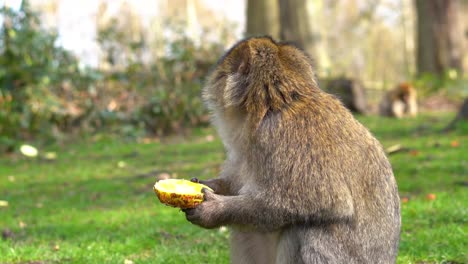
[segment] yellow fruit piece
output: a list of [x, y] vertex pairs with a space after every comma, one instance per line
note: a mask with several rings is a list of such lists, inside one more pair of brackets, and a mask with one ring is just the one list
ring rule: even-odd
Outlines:
[[165, 180], [161, 180], [156, 183], [153, 188], [155, 192], [161, 203], [165, 204], [169, 206], [181, 208], [181, 209], [194, 208], [204, 200], [204, 196], [202, 192], [202, 188], [206, 188], [212, 191], [212, 189], [205, 185], [199, 183], [195, 183], [187, 180], [175, 179], [167, 179]]

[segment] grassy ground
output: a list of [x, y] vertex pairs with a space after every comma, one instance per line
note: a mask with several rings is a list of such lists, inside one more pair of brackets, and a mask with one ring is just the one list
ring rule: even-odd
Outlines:
[[[224, 157], [222, 145], [216, 136], [211, 141], [212, 129], [196, 131], [190, 138], [173, 140], [169, 142], [127, 142], [102, 136], [62, 147], [58, 146], [46, 149], [57, 153], [56, 161], [32, 160], [16, 155], [0, 157], [0, 200], [8, 201], [8, 206], [0, 206], [0, 229], [3, 237], [0, 241], [0, 263], [224, 263], [228, 263], [228, 232], [224, 230], [202, 230], [185, 221], [184, 214], [178, 210], [160, 205], [152, 191], [152, 186], [160, 173], [168, 173], [181, 178], [201, 177], [206, 178], [215, 176]], [[468, 175], [468, 124], [461, 124], [455, 131], [445, 134], [436, 132], [452, 118], [454, 114], [424, 115], [417, 119], [394, 120], [375, 117], [359, 118], [379, 139], [385, 147], [400, 143], [411, 150], [390, 156], [399, 185], [402, 202], [402, 213], [403, 225], [398, 263], [468, 263], [467, 219], [468, 201], [467, 191]]]

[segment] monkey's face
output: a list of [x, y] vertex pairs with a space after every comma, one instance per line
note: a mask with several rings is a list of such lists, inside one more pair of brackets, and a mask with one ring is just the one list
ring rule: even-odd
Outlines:
[[261, 117], [268, 111], [278, 111], [310, 93], [317, 86], [310, 61], [306, 54], [292, 45], [284, 43], [278, 43], [267, 37], [247, 39], [233, 46], [219, 61], [216, 68], [209, 77], [203, 92], [204, 99], [211, 110], [216, 113], [236, 112], [251, 116]]
[[407, 83], [403, 83], [399, 85], [398, 90], [397, 96], [399, 100], [403, 101], [405, 103], [409, 103], [412, 98], [416, 96], [416, 92], [414, 88], [410, 85]]
[[408, 94], [406, 93], [400, 92], [397, 97], [398, 99], [399, 100], [406, 103], [408, 102]]

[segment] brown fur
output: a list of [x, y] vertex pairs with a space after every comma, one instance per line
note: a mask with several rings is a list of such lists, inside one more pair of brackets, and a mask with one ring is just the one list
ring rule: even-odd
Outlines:
[[408, 83], [401, 83], [394, 89], [387, 92], [382, 99], [380, 103], [380, 114], [383, 116], [393, 117], [400, 118], [407, 116], [416, 116], [418, 111], [417, 100], [417, 94], [415, 88]]
[[214, 189], [215, 193], [205, 191], [205, 201], [197, 207], [186, 211], [187, 220], [204, 228], [214, 228], [224, 225], [232, 227], [231, 263], [374, 263], [394, 263], [397, 255], [400, 225], [399, 197], [392, 169], [378, 141], [332, 96], [323, 92], [317, 85], [309, 58], [300, 50], [289, 44], [276, 42], [266, 37], [247, 39], [238, 43], [222, 58], [209, 78], [203, 95], [213, 114], [213, 121], [225, 145], [227, 156], [221, 175], [217, 178], [203, 182]]

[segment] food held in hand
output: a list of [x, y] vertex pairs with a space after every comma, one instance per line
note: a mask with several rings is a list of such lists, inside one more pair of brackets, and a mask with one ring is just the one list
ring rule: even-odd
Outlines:
[[181, 208], [181, 209], [194, 208], [204, 200], [204, 196], [202, 192], [202, 188], [206, 188], [211, 191], [214, 191], [207, 186], [199, 183], [192, 182], [187, 180], [175, 179], [169, 179], [165, 180], [161, 180], [156, 183], [153, 188], [157, 196], [161, 202], [169, 206]]

